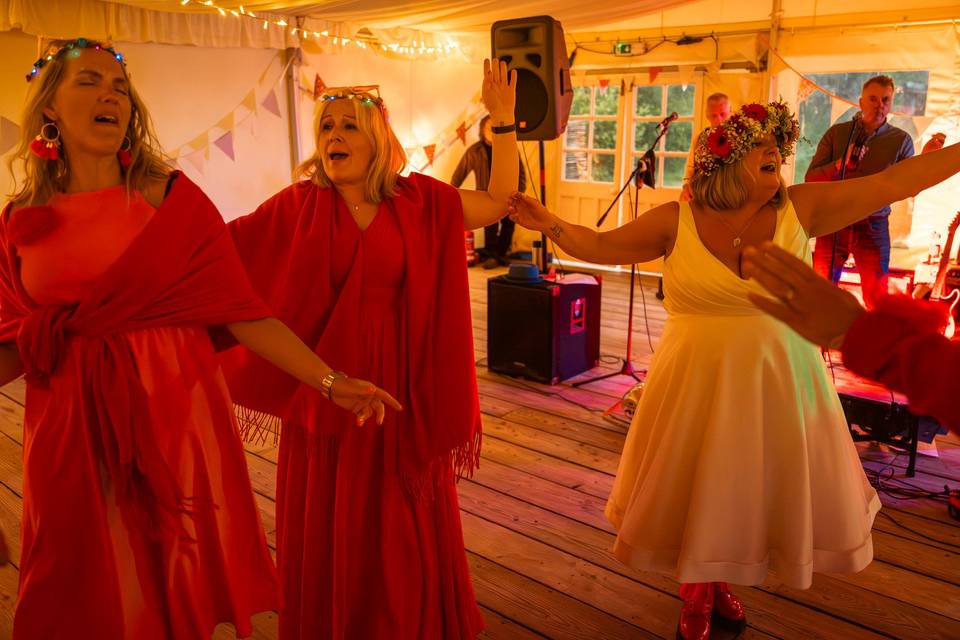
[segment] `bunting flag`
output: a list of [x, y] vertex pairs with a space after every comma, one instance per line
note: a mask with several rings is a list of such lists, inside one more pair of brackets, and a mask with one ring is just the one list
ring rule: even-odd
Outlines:
[[20, 134], [20, 127], [15, 123], [5, 117], [0, 117], [0, 155], [6, 154], [11, 149], [19, 142]]
[[182, 157], [180, 160], [184, 161], [198, 173], [203, 176], [206, 162], [209, 157], [208, 152], [210, 147], [204, 147], [204, 148], [197, 150]]
[[457, 136], [462, 144], [466, 145], [466, 135], [467, 127], [465, 122], [461, 122], [456, 128], [456, 132]]
[[801, 77], [797, 97], [797, 101], [798, 105], [804, 102], [817, 90], [817, 86], [811, 81], [804, 77]]
[[209, 130], [204, 132], [185, 145], [190, 149], [191, 152], [201, 150], [205, 148], [209, 145]]
[[281, 117], [281, 113], [275, 89], [271, 89], [266, 98], [260, 103], [264, 108], [278, 117]]
[[314, 82], [313, 95], [313, 99], [318, 100], [322, 92], [327, 86], [323, 81], [319, 75], [320, 74], [315, 74]]
[[598, 83], [600, 88], [602, 91], [606, 91], [609, 87], [610, 81], [609, 79], [599, 79]]
[[257, 109], [256, 92], [255, 90], [251, 90], [245, 97], [242, 101], [240, 106], [247, 110], [247, 111], [251, 113], [255, 113]]
[[226, 133], [214, 141], [214, 144], [226, 155], [232, 160], [235, 160], [234, 147], [234, 136], [233, 131], [227, 131]]
[[229, 131], [234, 128], [235, 118], [234, 112], [230, 112], [214, 126], [224, 131]]
[[658, 66], [653, 66], [648, 69], [649, 84], [654, 84], [655, 81], [659, 74], [662, 70], [662, 67]]
[[424, 145], [423, 149], [428, 161], [428, 166], [432, 166], [435, 156], [436, 146], [435, 142], [434, 144]]

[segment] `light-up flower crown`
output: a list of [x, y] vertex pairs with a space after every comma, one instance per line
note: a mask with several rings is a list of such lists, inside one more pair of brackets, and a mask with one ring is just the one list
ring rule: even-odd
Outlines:
[[363, 86], [343, 87], [328, 87], [323, 90], [319, 97], [320, 100], [331, 101], [341, 99], [347, 99], [356, 100], [366, 106], [375, 106], [380, 110], [385, 120], [389, 121], [389, 115], [385, 104], [379, 93], [379, 85], [361, 85]]
[[73, 56], [79, 55], [82, 49], [104, 50], [110, 54], [125, 68], [125, 60], [123, 55], [114, 49], [111, 42], [91, 40], [84, 38], [78, 38], [67, 42], [58, 41], [51, 44], [46, 51], [33, 65], [32, 69], [26, 75], [27, 82], [33, 80], [44, 66], [65, 54]]
[[786, 105], [780, 102], [771, 102], [765, 106], [756, 103], [744, 105], [723, 123], [715, 127], [708, 128], [700, 134], [694, 157], [694, 174], [709, 175], [723, 164], [731, 164], [742, 158], [766, 136], [771, 134], [775, 137], [781, 156], [784, 160], [793, 153], [795, 144], [799, 136], [799, 123]]

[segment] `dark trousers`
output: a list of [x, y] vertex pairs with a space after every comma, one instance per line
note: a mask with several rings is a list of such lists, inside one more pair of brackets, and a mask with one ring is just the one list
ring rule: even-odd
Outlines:
[[484, 230], [484, 247], [483, 252], [487, 258], [491, 257], [504, 259], [510, 250], [515, 223], [507, 217], [503, 217], [499, 222], [486, 226]]
[[[889, 222], [887, 216], [872, 216], [837, 232], [834, 246], [834, 235], [817, 237], [813, 261], [815, 270], [824, 277], [829, 278], [834, 282], [839, 282], [843, 266], [851, 253], [855, 260], [860, 277], [864, 301], [871, 308], [879, 296], [887, 293], [887, 275], [889, 270], [890, 250]], [[830, 274], [832, 254], [833, 273]]]

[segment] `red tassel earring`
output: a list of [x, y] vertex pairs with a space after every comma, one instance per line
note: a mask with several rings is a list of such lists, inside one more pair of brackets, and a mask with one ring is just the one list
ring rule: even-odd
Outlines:
[[[60, 158], [59, 148], [60, 132], [57, 126], [53, 122], [48, 122], [43, 125], [40, 132], [30, 145], [30, 151], [43, 160], [56, 161]], [[52, 133], [49, 129], [52, 128]]]
[[129, 167], [132, 163], [132, 155], [131, 151], [132, 145], [130, 138], [125, 136], [123, 143], [117, 155], [120, 165], [125, 169]]

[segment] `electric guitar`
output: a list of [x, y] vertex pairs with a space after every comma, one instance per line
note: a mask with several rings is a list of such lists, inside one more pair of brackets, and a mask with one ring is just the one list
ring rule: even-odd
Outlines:
[[954, 317], [954, 311], [960, 299], [960, 288], [952, 290], [949, 295], [944, 296], [945, 284], [955, 234], [960, 223], [960, 213], [959, 211], [948, 227], [948, 232], [942, 252], [940, 262], [935, 280], [929, 297], [933, 301], [941, 300], [949, 304], [949, 312], [947, 326], [943, 334], [948, 338], [952, 338], [956, 329]]

